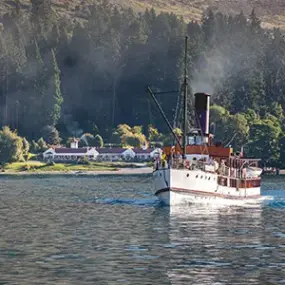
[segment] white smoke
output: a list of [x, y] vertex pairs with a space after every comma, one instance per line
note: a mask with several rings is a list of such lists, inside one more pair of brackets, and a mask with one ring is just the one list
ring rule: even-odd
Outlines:
[[67, 130], [70, 135], [77, 138], [78, 137], [80, 137], [83, 133], [84, 131], [79, 127], [79, 123], [78, 122], [73, 120], [71, 115], [65, 115], [64, 118], [64, 122]]
[[222, 56], [218, 51], [214, 51], [209, 55], [204, 56], [200, 58], [200, 59], [197, 63], [197, 68], [194, 74], [193, 78], [191, 82], [191, 86], [194, 93], [201, 92], [212, 94], [214, 94], [217, 89], [222, 83], [227, 73], [228, 65], [227, 67], [228, 62], [227, 58]]

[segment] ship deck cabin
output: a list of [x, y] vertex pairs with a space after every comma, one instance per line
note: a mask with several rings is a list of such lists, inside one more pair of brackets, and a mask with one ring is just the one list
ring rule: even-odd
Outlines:
[[[222, 178], [230, 178], [234, 180], [239, 180], [244, 179], [249, 180], [254, 179], [252, 180], [260, 179], [259, 177], [261, 173], [258, 167], [260, 159], [249, 159], [243, 157], [242, 153], [234, 153], [232, 148], [228, 147], [223, 147], [221, 144], [211, 145], [210, 137], [203, 139], [197, 135], [195, 138], [191, 137], [188, 140], [188, 144], [186, 147], [186, 159], [183, 159], [181, 149], [178, 145], [174, 146], [166, 146], [163, 150], [165, 158], [160, 162], [162, 168], [189, 169], [200, 169], [207, 172], [216, 173]], [[231, 184], [236, 184], [232, 180]]]

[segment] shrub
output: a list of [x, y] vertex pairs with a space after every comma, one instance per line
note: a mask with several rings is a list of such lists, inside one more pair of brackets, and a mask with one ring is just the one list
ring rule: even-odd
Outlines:
[[48, 160], [46, 164], [48, 166], [54, 166], [56, 163], [54, 161], [50, 160]]
[[31, 169], [30, 165], [26, 164], [25, 164], [22, 169], [24, 171], [29, 171]]
[[81, 159], [79, 159], [78, 163], [84, 165], [90, 165], [91, 164], [87, 157], [86, 156], [82, 157]]
[[11, 131], [9, 127], [3, 127], [3, 128], [0, 132], [0, 160], [1, 164], [3, 164], [8, 162], [12, 162], [19, 161], [22, 157], [23, 159], [23, 143], [22, 138], [18, 136], [16, 132], [12, 131]]

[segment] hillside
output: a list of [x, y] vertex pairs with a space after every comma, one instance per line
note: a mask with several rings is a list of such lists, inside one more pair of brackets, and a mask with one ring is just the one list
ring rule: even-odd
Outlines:
[[[184, 18], [188, 20], [200, 20], [203, 12], [209, 7], [219, 10], [224, 14], [233, 14], [238, 13], [242, 10], [245, 14], [249, 14], [253, 8], [259, 17], [263, 20], [263, 27], [280, 27], [285, 28], [285, 1], [281, 0], [167, 0], [169, 1], [161, 0], [137, 0], [135, 1], [131, 1], [136, 9], [144, 9], [152, 6], [158, 10], [163, 11], [172, 12], [179, 15], [183, 15]], [[124, 2], [130, 2], [129, 0], [125, 0]]]
[[[225, 14], [233, 14], [238, 13], [242, 10], [246, 14], [250, 13], [251, 9], [255, 9], [256, 13], [262, 20], [263, 26], [267, 28], [278, 27], [285, 29], [285, 1], [281, 0], [202, 0], [110, 0], [113, 4], [125, 7], [132, 7], [135, 11], [140, 12], [148, 8], [154, 7], [158, 11], [171, 12], [183, 16], [186, 21], [195, 20], [200, 21], [202, 13], [209, 7], [220, 11]], [[97, 0], [51, 0], [59, 14], [67, 14], [66, 10], [71, 17], [84, 18], [85, 5], [86, 6]], [[15, 6], [18, 1], [23, 9], [29, 10], [30, 4], [30, 0], [2, 0], [0, 4], [0, 14], [4, 14]]]

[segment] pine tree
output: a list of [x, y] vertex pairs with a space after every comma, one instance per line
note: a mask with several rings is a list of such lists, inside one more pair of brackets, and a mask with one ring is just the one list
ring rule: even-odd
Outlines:
[[56, 56], [54, 50], [51, 50], [52, 59], [53, 73], [53, 82], [50, 84], [52, 85], [50, 90], [52, 93], [51, 95], [53, 96], [51, 109], [49, 113], [49, 117], [48, 122], [51, 126], [55, 126], [58, 122], [60, 118], [61, 114], [61, 106], [63, 102], [62, 92], [61, 91], [61, 86], [60, 71], [57, 63]]

